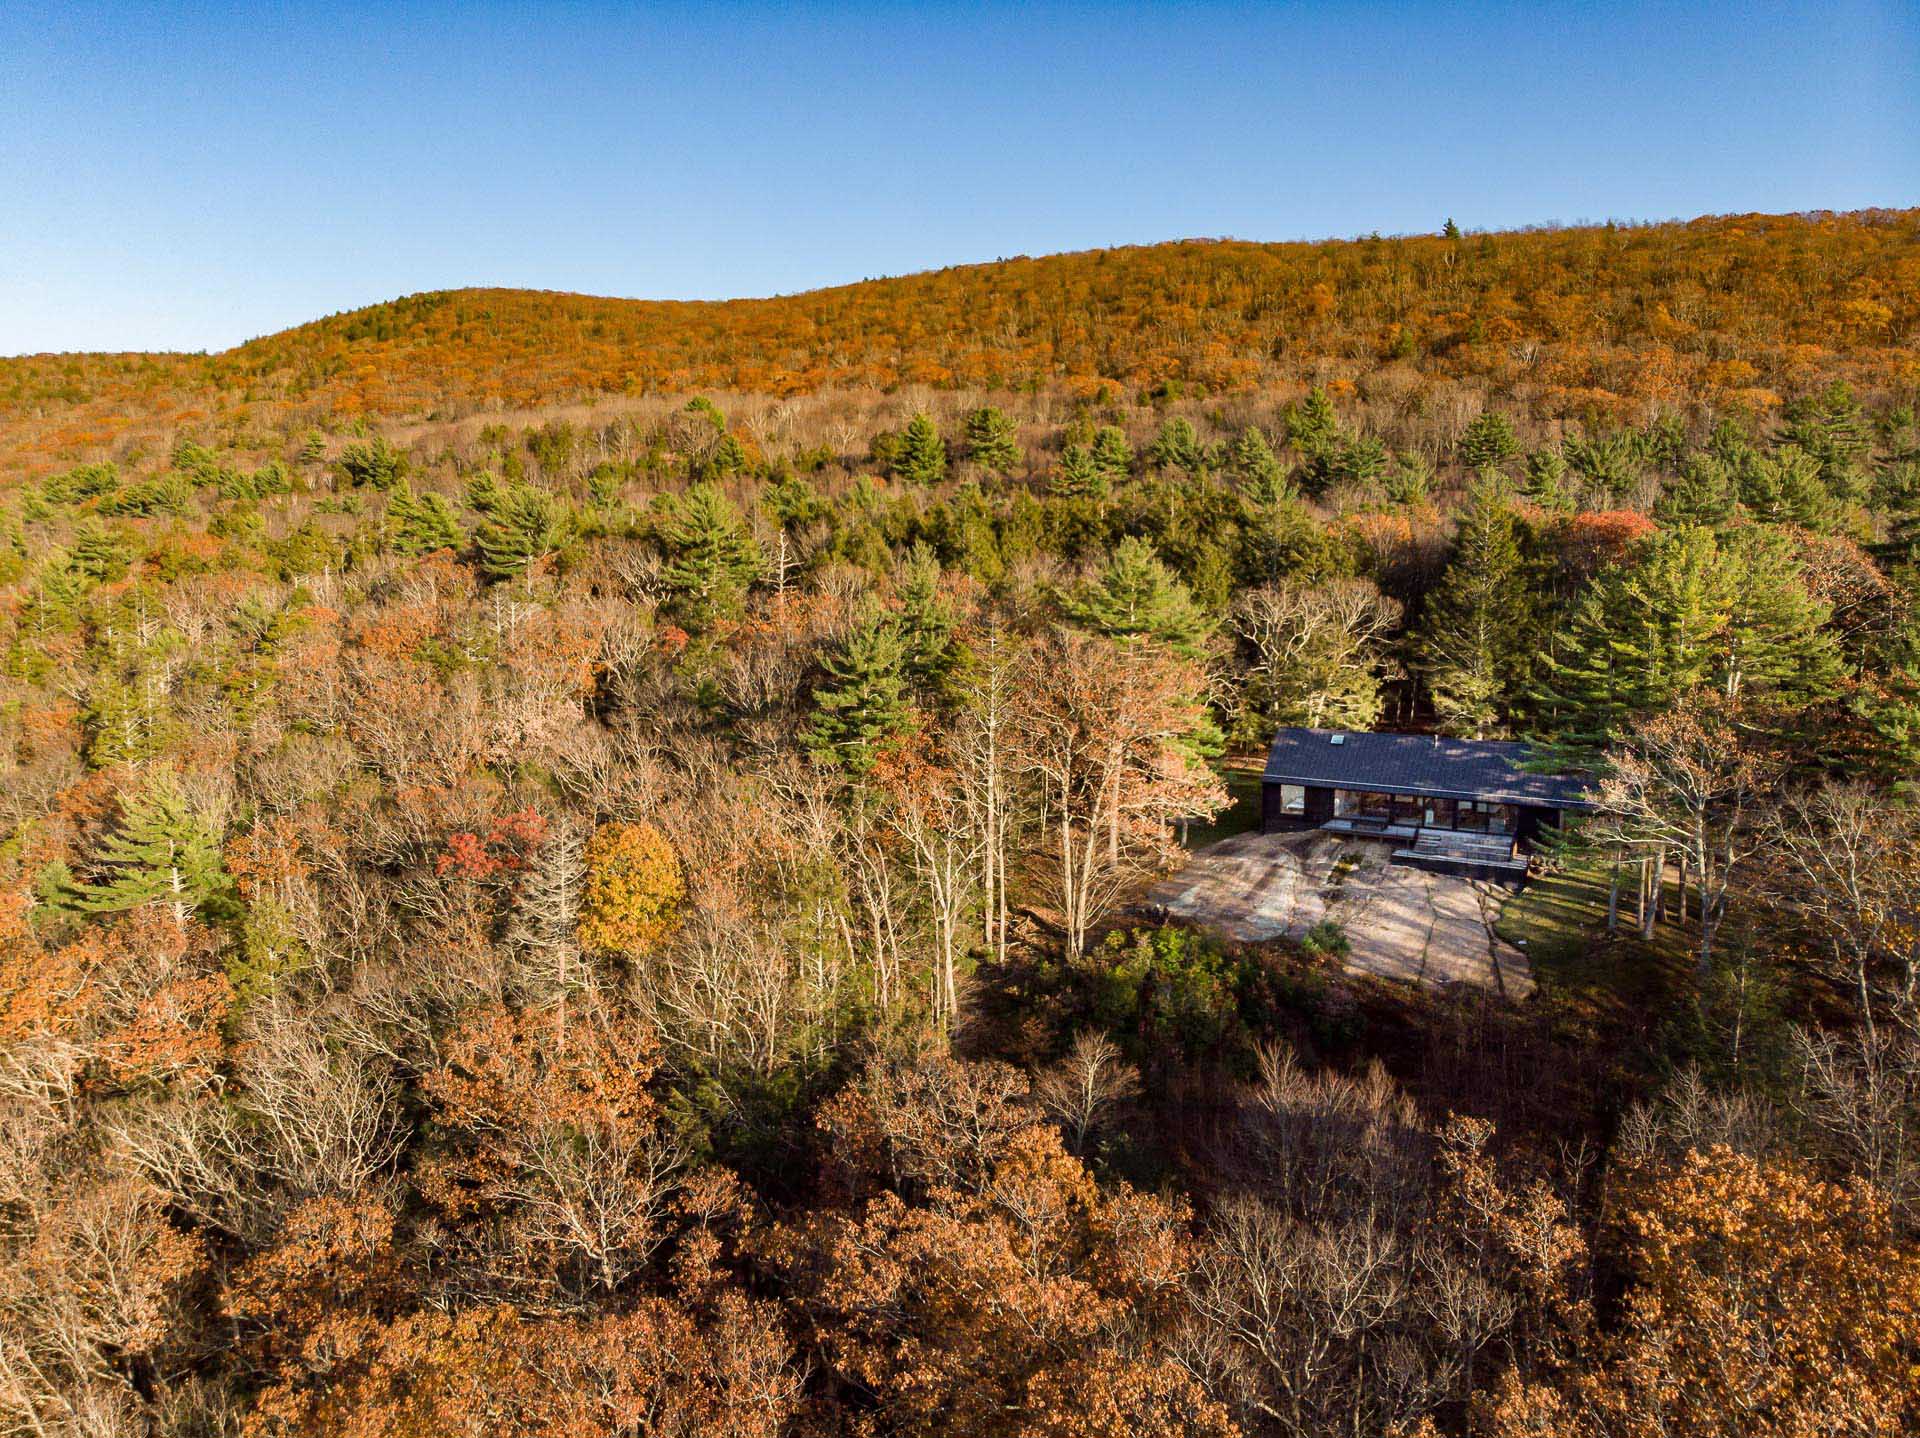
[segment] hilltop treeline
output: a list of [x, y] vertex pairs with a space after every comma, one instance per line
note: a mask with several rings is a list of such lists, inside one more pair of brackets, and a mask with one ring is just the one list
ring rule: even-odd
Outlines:
[[[1907, 792], [1920, 752], [1920, 446], [1896, 305], [1874, 344], [1826, 345], [1724, 391], [1689, 361], [1670, 395], [1556, 409], [1459, 359], [1525, 350], [1512, 336], [1347, 357], [1330, 373], [1264, 346], [1248, 383], [1067, 365], [1024, 394], [882, 377], [808, 394], [602, 394], [575, 375], [510, 414], [396, 356], [469, 302], [449, 296], [264, 342], [249, 390], [229, 357], [181, 362], [236, 399], [170, 418], [97, 388], [43, 405], [0, 511], [0, 1427], [33, 1434], [1042, 1435], [1905, 1434], [1920, 1420], [1920, 829]], [[1279, 724], [1525, 735], [1592, 781], [1602, 802], [1499, 922], [1532, 943], [1536, 997], [1436, 994], [1345, 973], [1338, 926], [1253, 946], [1161, 920], [1142, 899]], [[1720, 244], [1779, 276], [1841, 252], [1893, 266], [1912, 222], [1897, 216], [1353, 244], [1328, 254], [1456, 257]], [[408, 396], [399, 415], [277, 388], [337, 338]], [[122, 438], [70, 459], [31, 449], [70, 417], [121, 407]], [[1242, 247], [1180, 247], [1013, 266], [1180, 264]], [[1714, 321], [1799, 345], [1793, 303]], [[1116, 347], [1226, 312], [1197, 294], [1187, 315], [1111, 327]], [[1394, 304], [1367, 270], [1329, 285], [1349, 317]], [[901, 338], [897, 364], [942, 360], [948, 340]], [[497, 360], [445, 329], [440, 366]], [[868, 344], [794, 338], [795, 366]], [[717, 306], [672, 333], [698, 354]], [[1592, 304], [1640, 283], [1596, 269]]]
[[166, 425], [323, 423], [329, 416], [419, 417], [561, 403], [598, 395], [686, 394], [701, 390], [792, 395], [839, 389], [1049, 390], [1080, 400], [1215, 396], [1292, 385], [1359, 386], [1404, 407], [1445, 407], [1460, 393], [1551, 417], [1614, 424], [1663, 406], [1763, 411], [1822, 378], [1844, 378], [1869, 398], [1915, 384], [1920, 218], [1908, 211], [1798, 217], [1740, 216], [1668, 224], [1282, 244], [1195, 242], [996, 262], [767, 300], [661, 303], [506, 290], [423, 294], [316, 322], [212, 356], [59, 356], [0, 361], [0, 451], [37, 459], [101, 459]]

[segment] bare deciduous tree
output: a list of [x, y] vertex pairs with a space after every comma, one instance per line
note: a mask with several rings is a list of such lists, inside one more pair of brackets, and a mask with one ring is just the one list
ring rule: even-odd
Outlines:
[[1287, 579], [1240, 594], [1229, 612], [1228, 623], [1250, 653], [1244, 701], [1272, 723], [1301, 723], [1316, 727], [1368, 728], [1377, 720], [1380, 706], [1375, 670], [1380, 661], [1378, 648], [1399, 622], [1402, 607], [1368, 580], [1341, 578], [1318, 583]]
[[1920, 818], [1860, 782], [1838, 782], [1787, 795], [1767, 821], [1770, 896], [1814, 937], [1825, 971], [1853, 996], [1865, 1046], [1877, 1043], [1881, 1022], [1891, 1022], [1909, 1036], [1920, 1038]]
[[1040, 1075], [1034, 1084], [1034, 1097], [1041, 1107], [1061, 1125], [1074, 1152], [1084, 1153], [1089, 1135], [1096, 1129], [1111, 1110], [1139, 1093], [1139, 1078], [1116, 1044], [1104, 1034], [1090, 1030], [1079, 1033], [1066, 1057]]
[[1710, 969], [1716, 935], [1724, 919], [1732, 889], [1761, 846], [1760, 802], [1771, 787], [1780, 765], [1757, 736], [1745, 730], [1738, 705], [1710, 690], [1702, 690], [1644, 723], [1612, 752], [1610, 769], [1599, 784], [1593, 834], [1629, 852], [1656, 854], [1677, 850], [1700, 889], [1697, 969], [1703, 978]]
[[1182, 745], [1198, 725], [1201, 676], [1189, 665], [1145, 644], [1123, 644], [1071, 630], [1055, 630], [1030, 647], [1018, 692], [1013, 736], [1019, 765], [1038, 790], [1039, 825], [1069, 955], [1081, 955], [1090, 930], [1133, 881], [1168, 864], [1175, 855], [1170, 826], [1184, 817], [1210, 814], [1226, 801], [1217, 779]]

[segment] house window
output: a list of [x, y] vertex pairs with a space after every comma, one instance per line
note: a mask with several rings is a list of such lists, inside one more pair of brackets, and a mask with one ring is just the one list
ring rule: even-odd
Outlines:
[[1280, 813], [1289, 816], [1305, 816], [1305, 787], [1300, 785], [1282, 783], [1280, 787]]
[[1513, 833], [1516, 813], [1514, 806], [1481, 801], [1463, 801], [1458, 804], [1458, 827], [1463, 830], [1504, 835]]

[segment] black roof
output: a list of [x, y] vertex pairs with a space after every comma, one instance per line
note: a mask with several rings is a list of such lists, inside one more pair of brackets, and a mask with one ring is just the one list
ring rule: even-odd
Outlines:
[[1532, 750], [1524, 742], [1467, 740], [1439, 736], [1282, 728], [1276, 736], [1264, 774], [1265, 782], [1283, 782], [1559, 808], [1589, 807], [1587, 780], [1580, 776], [1543, 774], [1524, 770]]

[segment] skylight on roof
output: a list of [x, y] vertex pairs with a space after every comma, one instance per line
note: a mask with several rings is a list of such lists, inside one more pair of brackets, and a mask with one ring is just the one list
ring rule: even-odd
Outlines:
[[1330, 736], [1330, 742], [1334, 745], [1339, 745], [1343, 744], [1346, 736], [1344, 733], [1335, 733]]

